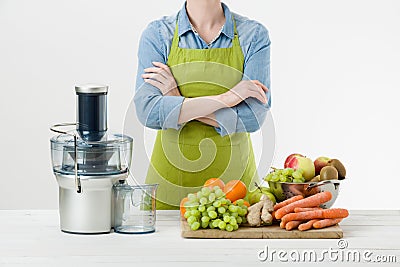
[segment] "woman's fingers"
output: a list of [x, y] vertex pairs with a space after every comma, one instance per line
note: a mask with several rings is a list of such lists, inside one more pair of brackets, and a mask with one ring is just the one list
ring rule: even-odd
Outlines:
[[263, 100], [261, 102], [265, 104], [266, 102], [267, 104], [267, 97], [265, 93], [262, 88], [263, 87], [259, 87], [257, 91], [259, 93]]
[[250, 97], [256, 98], [258, 100], [263, 103], [266, 103], [264, 98], [263, 98], [259, 92], [253, 91], [250, 93]]
[[259, 97], [256, 99], [259, 99], [264, 105], [267, 101], [267, 99], [264, 92], [261, 90], [257, 90], [257, 92], [256, 92]]
[[158, 67], [148, 67], [150, 68], [146, 68], [145, 67], [144, 72], [153, 73], [160, 73], [166, 70], [163, 69]]
[[144, 72], [148, 74], [155, 73], [153, 74], [157, 74], [160, 76], [154, 75], [155, 76], [151, 76], [144, 74], [141, 76], [144, 78], [149, 78], [156, 79], [161, 82], [165, 84], [167, 84], [167, 81], [174, 78], [168, 66], [160, 62], [152, 62], [155, 67], [151, 67], [144, 69]]
[[[168, 72], [161, 68], [148, 68], [144, 69], [145, 74], [152, 74], [150, 73], [158, 74], [162, 76], [166, 79], [167, 79], [171, 76]], [[143, 78], [143, 75], [142, 76]]]
[[254, 91], [256, 96], [257, 94], [257, 97], [255, 97], [263, 103], [267, 103], [267, 98], [262, 87], [256, 83], [255, 84], [252, 80], [252, 84], [250, 86], [253, 93]]
[[156, 87], [160, 90], [163, 95], [170, 95], [177, 96], [181, 94], [177, 89], [177, 85], [174, 77], [168, 66], [160, 62], [152, 62], [155, 67], [151, 67], [144, 69], [145, 74], [142, 74], [142, 78], [146, 80], [144, 81]]
[[268, 90], [260, 81], [256, 80], [251, 80], [251, 82], [261, 87], [262, 87], [263, 90], [266, 89]]
[[263, 91], [264, 90], [266, 92], [269, 90], [266, 86], [257, 80], [252, 80], [250, 81], [257, 85], [261, 87]]
[[142, 78], [147, 79], [152, 79], [164, 84], [166, 84], [168, 80], [166, 80], [168, 79], [159, 73], [144, 73], [146, 74], [142, 74]]
[[166, 71], [170, 74], [172, 75], [172, 74], [169, 67], [166, 65], [160, 62], [152, 62], [152, 64]]
[[144, 79], [145, 82], [150, 84], [161, 90], [162, 88], [162, 83], [159, 82], [155, 80], [151, 79]]

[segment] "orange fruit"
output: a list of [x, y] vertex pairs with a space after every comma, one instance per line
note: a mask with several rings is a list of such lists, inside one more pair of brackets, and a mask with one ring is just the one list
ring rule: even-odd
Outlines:
[[[250, 207], [250, 203], [247, 201], [245, 199], [243, 204], [248, 207]], [[236, 202], [238, 201], [235, 201], [232, 203], [236, 205]]]
[[186, 212], [186, 207], [185, 209], [184, 204], [188, 201], [188, 197], [186, 197], [182, 199], [180, 203], [180, 212], [182, 217], [183, 217], [185, 212]]
[[214, 186], [218, 186], [223, 190], [225, 186], [225, 183], [219, 178], [212, 178], [208, 179], [204, 184], [204, 187], [209, 187], [211, 190]]
[[242, 181], [238, 180], [232, 180], [227, 183], [226, 184], [223, 191], [224, 191], [225, 194], [227, 199], [231, 200], [233, 202], [239, 199], [242, 199], [246, 196], [247, 192], [247, 188], [245, 184]]

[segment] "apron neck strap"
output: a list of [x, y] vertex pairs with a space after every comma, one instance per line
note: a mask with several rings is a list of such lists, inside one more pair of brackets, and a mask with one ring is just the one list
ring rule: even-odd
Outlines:
[[174, 33], [174, 36], [172, 42], [172, 48], [178, 48], [179, 39], [178, 32], [178, 21], [177, 19]]
[[232, 18], [234, 26], [234, 39], [232, 41], [233, 46], [239, 46], [240, 48], [240, 44], [238, 34], [236, 25], [236, 21], [233, 16], [232, 14]]
[[[234, 26], [234, 37], [232, 41], [232, 45], [235, 46], [240, 46], [240, 44], [237, 30], [236, 26], [236, 22], [232, 14], [232, 19]], [[179, 47], [179, 43], [178, 28], [178, 21], [177, 19], [176, 23], [173, 40], [172, 41], [172, 47]]]

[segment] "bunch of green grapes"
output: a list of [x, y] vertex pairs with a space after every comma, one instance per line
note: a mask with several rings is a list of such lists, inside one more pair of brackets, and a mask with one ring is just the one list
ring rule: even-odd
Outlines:
[[287, 168], [283, 169], [273, 169], [273, 171], [268, 174], [264, 179], [265, 181], [280, 182], [281, 182], [305, 183], [305, 179], [303, 176], [303, 171], [304, 170], [300, 169], [295, 170], [291, 168]]
[[184, 203], [185, 210], [187, 211], [183, 214], [192, 230], [197, 230], [201, 227], [202, 228], [220, 229], [230, 232], [238, 229], [239, 225], [246, 222], [246, 215], [248, 211], [243, 199], [238, 200], [233, 203], [228, 199], [226, 199], [223, 191], [219, 186], [215, 186], [211, 189], [208, 187], [203, 187], [199, 192], [188, 194], [188, 201]]

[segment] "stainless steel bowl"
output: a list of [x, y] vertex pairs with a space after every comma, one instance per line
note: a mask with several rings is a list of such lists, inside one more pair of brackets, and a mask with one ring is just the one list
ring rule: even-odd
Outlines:
[[297, 195], [302, 195], [306, 197], [313, 195], [320, 192], [328, 191], [332, 193], [332, 198], [330, 201], [320, 205], [323, 208], [330, 208], [334, 203], [338, 195], [340, 182], [339, 180], [326, 180], [321, 182], [309, 183], [298, 183], [276, 182], [268, 181], [269, 186], [271, 191], [275, 196], [278, 202], [283, 201]]

